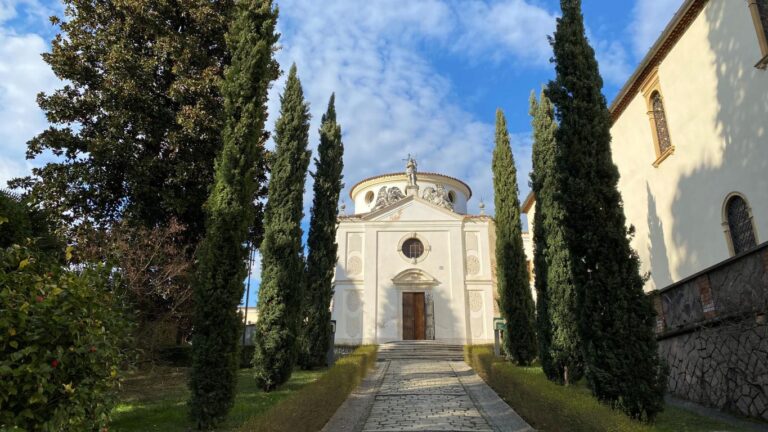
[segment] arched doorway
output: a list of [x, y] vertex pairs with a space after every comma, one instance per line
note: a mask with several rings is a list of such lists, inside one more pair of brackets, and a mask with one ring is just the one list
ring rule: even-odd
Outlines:
[[401, 325], [400, 334], [402, 340], [435, 340], [435, 332], [434, 301], [433, 288], [440, 283], [433, 277], [420, 269], [408, 269], [395, 276], [392, 280], [394, 285], [400, 294], [400, 319]]

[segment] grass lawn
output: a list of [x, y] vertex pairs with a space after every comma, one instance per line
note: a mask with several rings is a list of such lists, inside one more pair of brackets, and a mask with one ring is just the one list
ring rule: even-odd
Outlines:
[[[113, 419], [110, 430], [117, 432], [150, 432], [155, 431], [169, 432], [190, 430], [191, 425], [188, 419], [186, 402], [189, 394], [187, 387], [187, 368], [157, 367], [150, 371], [140, 371], [132, 373], [126, 380], [120, 396], [120, 402], [113, 413]], [[289, 381], [277, 390], [266, 394], [256, 387], [251, 370], [242, 368], [239, 372], [238, 389], [235, 404], [226, 421], [218, 430], [235, 430], [248, 419], [262, 413], [285, 397], [315, 380], [323, 374], [326, 370], [308, 371], [296, 370]]]
[[618, 411], [612, 409], [593, 398], [584, 380], [569, 387], [559, 386], [547, 380], [540, 367], [518, 367], [493, 355], [493, 349], [489, 346], [468, 346], [466, 352], [468, 361], [483, 379], [532, 426], [543, 431], [582, 431], [587, 432], [606, 431], [629, 432], [746, 432], [754, 430], [732, 425], [679, 408], [667, 405], [664, 411], [657, 416], [653, 424], [644, 424], [631, 420]]
[[[658, 415], [653, 425], [649, 427], [649, 431], [662, 432], [752, 432], [752, 429], [745, 429], [736, 427], [705, 417], [699, 415], [690, 411], [672, 406], [666, 405], [664, 411]], [[577, 383], [569, 388], [575, 392], [582, 394], [587, 397], [591, 397], [591, 393], [586, 384], [586, 380], [582, 379]], [[539, 367], [531, 368], [533, 372], [543, 375], [543, 371]]]

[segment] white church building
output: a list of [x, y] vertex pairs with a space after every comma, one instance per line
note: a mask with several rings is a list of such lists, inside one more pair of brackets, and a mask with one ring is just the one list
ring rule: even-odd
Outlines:
[[340, 215], [337, 233], [338, 259], [335, 274], [335, 291], [332, 307], [332, 317], [336, 322], [336, 344], [362, 344], [406, 340], [435, 340], [454, 344], [489, 343], [493, 341], [493, 318], [497, 316], [494, 273], [495, 261], [493, 219], [487, 215], [467, 215], [467, 201], [473, 196], [470, 187], [461, 180], [438, 173], [417, 173], [416, 161], [409, 157], [406, 172], [380, 175], [362, 180], [351, 188], [350, 197], [354, 203], [353, 215]]

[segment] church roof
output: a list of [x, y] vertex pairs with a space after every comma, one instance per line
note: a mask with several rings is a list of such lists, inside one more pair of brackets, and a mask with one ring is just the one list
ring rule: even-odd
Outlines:
[[621, 89], [609, 107], [613, 122], [618, 119], [626, 107], [639, 90], [642, 84], [655, 67], [659, 65], [686, 31], [708, 2], [708, 0], [685, 0], [659, 37], [643, 59], [635, 71]]
[[526, 214], [529, 212], [535, 202], [535, 195], [532, 190], [527, 196], [521, 206], [521, 213]]
[[[407, 175], [402, 172], [398, 172], [392, 173], [383, 174], [366, 178], [358, 182], [351, 187], [349, 193], [350, 198], [353, 198], [352, 194], [355, 189], [360, 185], [366, 182], [382, 178], [391, 177], [404, 177]], [[432, 176], [441, 177], [452, 180], [459, 183], [467, 189], [468, 193], [467, 200], [471, 198], [472, 194], [472, 190], [466, 183], [461, 180], [454, 177], [448, 176], [443, 174], [431, 172], [418, 172], [416, 176]]]

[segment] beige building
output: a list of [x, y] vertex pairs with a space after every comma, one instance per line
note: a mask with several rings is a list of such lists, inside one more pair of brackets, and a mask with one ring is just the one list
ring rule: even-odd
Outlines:
[[[645, 290], [660, 289], [757, 245], [768, 236], [768, 31], [768, 0], [686, 0], [610, 106], [613, 122], [611, 131], [613, 159], [620, 172], [619, 188], [623, 198], [627, 222], [637, 229], [632, 246], [641, 255], [641, 272], [652, 272]], [[534, 200], [529, 196], [523, 210], [530, 210]]]
[[354, 215], [341, 215], [337, 232], [338, 258], [335, 274], [335, 290], [331, 315], [336, 322], [336, 344], [379, 343], [399, 340], [422, 339], [461, 344], [492, 342], [495, 301], [493, 220], [487, 215], [466, 215], [467, 201], [473, 196], [470, 187], [460, 180], [439, 173], [417, 173], [415, 162], [410, 158], [406, 172], [381, 175], [363, 180], [351, 188], [350, 196], [354, 203]]

